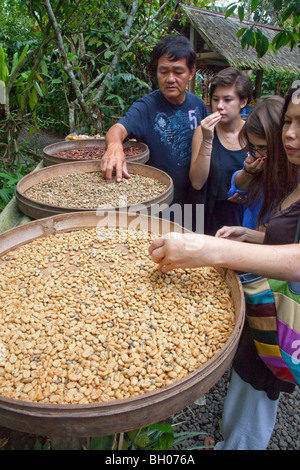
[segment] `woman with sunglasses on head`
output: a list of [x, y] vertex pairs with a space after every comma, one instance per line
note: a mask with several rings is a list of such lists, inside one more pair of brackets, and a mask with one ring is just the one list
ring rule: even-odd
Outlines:
[[195, 131], [192, 143], [192, 155], [189, 175], [193, 188], [199, 191], [200, 202], [204, 204], [204, 233], [214, 236], [218, 229], [224, 225], [241, 225], [243, 217], [243, 207], [240, 200], [230, 201], [227, 194], [231, 184], [232, 173], [241, 168], [247, 155], [239, 140], [239, 134], [245, 123], [241, 116], [241, 112], [251, 99], [253, 87], [249, 75], [233, 67], [228, 67], [217, 74], [213, 79], [210, 85], [210, 95], [212, 110], [212, 114], [203, 119], [200, 126]]
[[[224, 267], [238, 271], [247, 272], [274, 279], [300, 282], [300, 243], [293, 243], [300, 213], [300, 104], [294, 94], [288, 95], [283, 109], [282, 140], [286, 155], [285, 168], [286, 182], [278, 175], [274, 175], [283, 187], [278, 187], [276, 193], [281, 194], [282, 198], [276, 197], [276, 204], [272, 206], [265, 233], [261, 232], [262, 238], [259, 244], [248, 236], [218, 232], [217, 237], [195, 234], [169, 234], [154, 241], [149, 249], [152, 259], [158, 263], [164, 273], [176, 268], [190, 268], [204, 266]], [[281, 392], [293, 393], [294, 384], [278, 379], [259, 357], [246, 321], [233, 364], [232, 375], [224, 405], [222, 421], [222, 432], [224, 440], [216, 445], [214, 449], [231, 450], [262, 450], [267, 448], [275, 424], [279, 397]], [[241, 243], [237, 240], [254, 242], [249, 249], [249, 243]], [[245, 232], [259, 234], [258, 230], [247, 230]], [[269, 148], [266, 162], [271, 157]], [[213, 438], [207, 444], [214, 445]], [[280, 164], [277, 171], [282, 171]], [[290, 186], [291, 179], [295, 183]]]

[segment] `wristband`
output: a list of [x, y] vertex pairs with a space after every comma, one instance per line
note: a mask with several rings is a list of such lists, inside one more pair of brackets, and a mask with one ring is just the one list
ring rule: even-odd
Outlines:
[[250, 172], [245, 169], [245, 167], [243, 167], [243, 171], [248, 175], [253, 176], [256, 174]]

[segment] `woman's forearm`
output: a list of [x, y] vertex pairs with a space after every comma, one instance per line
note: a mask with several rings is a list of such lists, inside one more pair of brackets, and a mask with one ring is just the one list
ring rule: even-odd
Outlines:
[[247, 243], [258, 244], [263, 244], [265, 236], [265, 232], [263, 231], [255, 230], [253, 229], [245, 228], [245, 231], [246, 235], [245, 240]]
[[210, 171], [212, 149], [213, 145], [214, 134], [217, 124], [222, 120], [222, 115], [217, 111], [202, 119], [200, 126], [198, 126], [193, 135], [191, 164], [189, 176], [193, 187], [198, 190], [202, 188], [206, 182]]
[[224, 245], [217, 248], [212, 255], [212, 261], [215, 266], [224, 267], [239, 271], [248, 272], [270, 278], [294, 281], [300, 281], [300, 246], [295, 244], [291, 245], [253, 245], [250, 247], [243, 243], [223, 239]]
[[253, 175], [247, 172], [244, 169], [235, 175], [235, 184], [238, 189], [242, 191], [246, 191], [248, 190], [252, 180], [253, 180]]
[[200, 190], [206, 182], [209, 174], [211, 161], [212, 145], [212, 140], [207, 140], [203, 139], [202, 133], [199, 128], [195, 132], [192, 144], [192, 153], [190, 169], [189, 175], [191, 183], [194, 189]]
[[238, 189], [244, 191], [248, 190], [252, 182], [263, 170], [265, 163], [265, 158], [256, 159], [252, 156], [248, 155], [245, 160], [243, 169], [235, 175], [235, 184]]
[[300, 281], [300, 244], [274, 246], [264, 245], [251, 245], [251, 247], [246, 243], [197, 234], [179, 234], [171, 233], [155, 240], [149, 248], [150, 257], [158, 264], [163, 272], [168, 272], [174, 269], [181, 268], [195, 268], [203, 266], [223, 267], [238, 271], [249, 272], [267, 277], [284, 280], [295, 281]]
[[230, 240], [244, 242], [248, 243], [261, 244], [264, 242], [265, 234], [265, 230], [256, 230], [250, 229], [246, 227], [240, 226], [225, 226], [220, 228], [215, 235], [216, 237]]
[[199, 190], [204, 186], [207, 180], [209, 174], [211, 159], [211, 152], [208, 152], [203, 143], [200, 147], [199, 153], [196, 159], [191, 164], [189, 175], [191, 183], [194, 189]]

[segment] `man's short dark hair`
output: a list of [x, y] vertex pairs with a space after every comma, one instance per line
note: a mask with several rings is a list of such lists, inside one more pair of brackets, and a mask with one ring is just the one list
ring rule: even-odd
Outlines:
[[164, 37], [159, 42], [155, 47], [153, 51], [152, 60], [152, 65], [155, 71], [156, 71], [159, 58], [166, 54], [171, 61], [176, 61], [185, 58], [188, 67], [191, 72], [195, 64], [196, 58], [196, 54], [193, 48], [191, 43], [186, 36], [182, 35], [171, 34]]

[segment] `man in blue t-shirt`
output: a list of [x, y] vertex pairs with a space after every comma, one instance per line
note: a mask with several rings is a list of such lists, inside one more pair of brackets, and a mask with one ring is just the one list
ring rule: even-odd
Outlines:
[[191, 93], [186, 91], [188, 83], [194, 77], [196, 55], [189, 40], [185, 36], [169, 35], [162, 39], [155, 48], [153, 54], [153, 64], [156, 70], [159, 89], [136, 101], [121, 120], [110, 128], [106, 135], [107, 150], [101, 161], [101, 171], [107, 181], [111, 181], [113, 170], [116, 170], [116, 178], [118, 182], [124, 176], [129, 178], [123, 148], [123, 143], [125, 139], [133, 138], [144, 143], [149, 147], [150, 153], [148, 164], [164, 171], [172, 177], [174, 185], [174, 198], [172, 204], [176, 203], [182, 205], [190, 201], [191, 187], [189, 177], [189, 172], [191, 156], [191, 144], [194, 131], [201, 121], [207, 114], [205, 105], [202, 99]]

